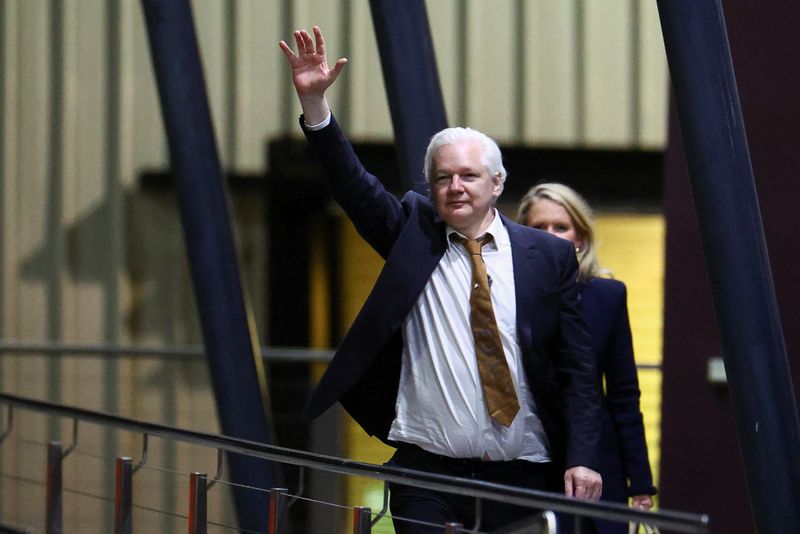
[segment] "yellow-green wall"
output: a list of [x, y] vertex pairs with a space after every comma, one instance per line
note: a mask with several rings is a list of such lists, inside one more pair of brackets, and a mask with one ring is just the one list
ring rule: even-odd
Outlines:
[[[599, 238], [598, 254], [602, 265], [612, 271], [614, 277], [626, 283], [628, 290], [628, 304], [636, 361], [640, 364], [661, 364], [662, 357], [663, 305], [664, 250], [665, 225], [661, 214], [599, 214], [596, 219], [596, 227]], [[657, 485], [660, 454], [661, 388], [661, 370], [639, 370], [639, 377], [642, 393], [641, 404], [644, 420], [651, 468]]]

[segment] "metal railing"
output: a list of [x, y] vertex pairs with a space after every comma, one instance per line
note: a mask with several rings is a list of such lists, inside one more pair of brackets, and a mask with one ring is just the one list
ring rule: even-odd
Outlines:
[[[58, 342], [47, 343], [14, 341], [0, 341], [0, 354], [7, 353], [30, 354], [55, 354], [67, 356], [92, 356], [123, 357], [134, 356], [144, 358], [172, 357], [176, 358], [197, 359], [204, 356], [204, 347], [200, 345], [189, 345], [165, 347], [149, 347], [127, 346], [95, 344], [65, 344]], [[260, 353], [265, 360], [276, 362], [295, 362], [299, 363], [328, 362], [332, 359], [335, 351], [331, 349], [315, 349], [292, 347], [260, 346]], [[658, 370], [662, 368], [660, 364], [637, 363], [637, 368], [644, 370]]]
[[[77, 445], [78, 421], [141, 434], [144, 438], [143, 462], [146, 458], [147, 438], [151, 436], [193, 444], [231, 453], [238, 453], [299, 467], [321, 470], [342, 475], [367, 477], [391, 483], [412, 484], [419, 487], [481, 499], [486, 499], [574, 515], [583, 518], [589, 517], [624, 522], [639, 522], [676, 532], [699, 533], [707, 532], [708, 516], [663, 510], [656, 512], [633, 509], [623, 505], [572, 499], [557, 494], [382, 465], [369, 464], [336, 457], [248, 441], [220, 435], [193, 431], [29, 398], [0, 393], [0, 404], [9, 407], [5, 427], [0, 436], [7, 437], [13, 430], [13, 414], [15, 409], [31, 410], [74, 420], [72, 449]], [[117, 472], [122, 474], [128, 482], [134, 471], [129, 460], [117, 465]], [[192, 508], [196, 514], [194, 521], [204, 518], [204, 505], [199, 501]], [[272, 488], [277, 507], [288, 490]], [[49, 454], [61, 460], [68, 452], [60, 451], [60, 446]], [[56, 517], [60, 517], [60, 508], [56, 507], [48, 514], [48, 522], [51, 513]], [[61, 500], [48, 494], [48, 503], [52, 500], [55, 507]], [[206, 480], [204, 473], [193, 478]], [[52, 477], [60, 477], [59, 472], [54, 472]], [[199, 493], [195, 492], [192, 498], [196, 499]]]
[[[66, 344], [58, 342], [44, 342], [1, 341], [0, 346], [0, 353], [35, 354], [44, 354], [70, 356], [87, 356], [125, 357], [132, 356], [146, 358], [157, 358], [170, 357], [178, 359], [198, 359], [203, 357], [205, 353], [202, 345], [189, 345], [165, 347], [146, 347], [93, 344]], [[312, 349], [292, 347], [283, 347], [261, 346], [260, 350], [263, 358], [270, 361], [305, 362], [329, 362], [334, 354], [333, 350]]]

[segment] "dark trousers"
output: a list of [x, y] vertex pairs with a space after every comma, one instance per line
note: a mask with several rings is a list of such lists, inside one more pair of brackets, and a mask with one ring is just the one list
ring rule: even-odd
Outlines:
[[[457, 459], [433, 454], [413, 445], [401, 444], [388, 465], [439, 474], [546, 491], [563, 492], [563, 474], [550, 463], [536, 463], [520, 460], [501, 462], [488, 462], [477, 459]], [[390, 507], [396, 534], [415, 534], [442, 533], [447, 522], [460, 523], [469, 530], [476, 524], [476, 502], [474, 498], [455, 495], [392, 482], [390, 486]], [[481, 521], [479, 530], [484, 532], [494, 530], [540, 512], [534, 509], [486, 499], [481, 502]]]

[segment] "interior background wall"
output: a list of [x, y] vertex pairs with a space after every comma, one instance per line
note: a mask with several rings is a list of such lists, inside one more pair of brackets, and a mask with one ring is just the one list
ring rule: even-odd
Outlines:
[[[97, 0], [35, 1], [8, 0], [0, 6], [1, 109], [0, 214], [3, 224], [0, 246], [0, 329], [6, 338], [93, 341], [181, 342], [199, 339], [173, 203], [139, 188], [142, 172], [167, 169], [167, 152], [141, 11], [135, 2]], [[503, 141], [531, 145], [639, 147], [662, 148], [665, 130], [666, 73], [655, 8], [637, 1], [609, 0], [600, 8], [593, 2], [576, 1], [446, 0], [429, 3], [430, 18], [451, 123], [470, 123]], [[348, 55], [351, 62], [331, 103], [344, 116], [353, 139], [391, 140], [391, 129], [367, 2], [204, 0], [193, 5], [222, 162], [230, 173], [264, 176], [266, 140], [285, 135], [298, 136], [296, 104], [276, 41], [291, 36], [290, 29], [318, 22], [327, 32], [331, 56]], [[246, 255], [245, 275], [251, 289], [259, 293], [264, 276], [258, 253]], [[249, 217], [242, 217], [239, 238], [257, 243], [261, 237]]]
[[[168, 177], [168, 155], [140, 3], [126, 0], [5, 0], [0, 5], [0, 335], [5, 340], [167, 347], [201, 341], [175, 198]], [[636, 0], [471, 0], [429, 0], [427, 5], [450, 123], [475, 126], [507, 144], [523, 146], [660, 150], [664, 147], [667, 85], [666, 70], [655, 4]], [[300, 136], [296, 123], [299, 110], [277, 41], [290, 38], [292, 29], [318, 24], [325, 30], [331, 57], [347, 56], [351, 63], [330, 96], [332, 107], [355, 141], [391, 142], [392, 132], [367, 0], [194, 0], [192, 4], [221, 159], [226, 173], [258, 181], [269, 175], [269, 140]], [[109, 358], [62, 358], [43, 354], [35, 357], [0, 356], [0, 386], [5, 391], [211, 432], [218, 430], [206, 367], [144, 359], [123, 362]], [[231, 197], [242, 272], [263, 341], [270, 341], [267, 293], [269, 235], [261, 196], [233, 188]], [[0, 482], [0, 514], [12, 508], [24, 512], [30, 499]], [[137, 440], [101, 434], [95, 437], [99, 450], [113, 455], [121, 446], [139, 447]], [[56, 423], [41, 420], [30, 431], [42, 441], [66, 434]], [[4, 445], [2, 466], [18, 466], [26, 444]], [[159, 484], [148, 493], [157, 501], [175, 501], [174, 490]], [[181, 455], [175, 450], [164, 454], [166, 469], [178, 469]], [[110, 475], [106, 472], [84, 484], [101, 488]], [[162, 178], [162, 184], [144, 186], [144, 174]], [[80, 530], [81, 513], [68, 518]]]

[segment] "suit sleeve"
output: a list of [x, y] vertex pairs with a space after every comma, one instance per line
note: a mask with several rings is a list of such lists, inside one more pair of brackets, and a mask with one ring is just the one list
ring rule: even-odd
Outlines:
[[601, 391], [596, 360], [592, 350], [588, 329], [578, 310], [578, 290], [577, 281], [578, 265], [571, 243], [564, 241], [565, 246], [562, 250], [560, 327], [561, 336], [558, 360], [556, 364], [566, 420], [567, 437], [566, 467], [584, 466], [599, 472], [600, 415], [601, 405]]
[[329, 125], [321, 130], [313, 131], [307, 129], [301, 115], [300, 124], [323, 171], [331, 187], [333, 196], [355, 226], [360, 235], [385, 259], [403, 227], [408, 217], [405, 207], [393, 194], [389, 193], [375, 176], [366, 171], [333, 116]]
[[640, 391], [634, 357], [627, 305], [626, 290], [623, 284], [616, 305], [616, 319], [613, 326], [604, 369], [607, 405], [611, 415], [622, 453], [623, 466], [626, 478], [629, 482], [628, 495], [652, 495], [656, 493], [651, 474], [642, 415], [640, 409]]

